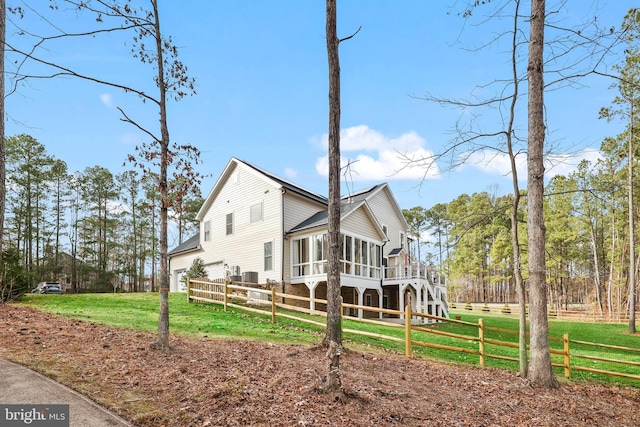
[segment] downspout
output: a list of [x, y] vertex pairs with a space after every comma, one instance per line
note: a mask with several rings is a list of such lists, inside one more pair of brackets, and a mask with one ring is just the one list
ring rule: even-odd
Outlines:
[[[281, 223], [282, 235], [281, 258], [281, 277], [282, 293], [285, 294], [285, 274], [284, 270], [285, 266], [285, 261], [284, 257], [285, 253], [285, 243], [287, 235], [285, 228], [284, 214], [285, 216], [285, 198], [286, 188], [282, 187], [281, 190]], [[284, 297], [282, 303], [285, 304]]]
[[[384, 261], [384, 246], [389, 242], [388, 238], [387, 240], [385, 240], [381, 246], [380, 253], [381, 268], [380, 289], [382, 296], [382, 301], [384, 301], [384, 289], [383, 287], [384, 279], [386, 271], [386, 267]], [[384, 307], [380, 307], [378, 308], [382, 308]]]

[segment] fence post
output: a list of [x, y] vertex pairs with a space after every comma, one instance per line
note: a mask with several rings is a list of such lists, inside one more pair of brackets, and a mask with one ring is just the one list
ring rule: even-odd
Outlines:
[[224, 285], [224, 297], [223, 301], [224, 311], [227, 312], [228, 310], [227, 304], [228, 302], [227, 296], [228, 292], [228, 285], [229, 281], [226, 279], [225, 278]]
[[191, 281], [189, 277], [187, 277], [187, 295], [188, 303], [191, 303], [191, 297], [192, 293], [191, 286]]
[[564, 375], [566, 378], [570, 378], [570, 363], [569, 342], [569, 335], [570, 334], [566, 333], [563, 335], [564, 349]]
[[271, 290], [271, 307], [272, 323], [276, 324], [276, 290], [275, 286], [272, 285]]
[[412, 354], [411, 328], [411, 318], [412, 316], [411, 307], [408, 303], [405, 307], [405, 355], [411, 358]]
[[480, 318], [479, 320], [478, 318], [479, 336], [479, 350], [480, 356], [479, 354], [480, 359], [479, 362], [481, 367], [485, 367], [485, 336], [484, 323], [484, 319]]

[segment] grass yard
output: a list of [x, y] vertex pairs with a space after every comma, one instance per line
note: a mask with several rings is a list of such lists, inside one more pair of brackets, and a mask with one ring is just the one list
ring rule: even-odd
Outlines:
[[[270, 317], [258, 315], [231, 308], [226, 314], [220, 305], [188, 303], [185, 294], [174, 293], [169, 295], [170, 329], [171, 334], [205, 338], [237, 338], [278, 343], [302, 343], [315, 344], [321, 339], [320, 330], [314, 331], [306, 326], [300, 327], [285, 319], [281, 319], [277, 324], [272, 324]], [[108, 325], [143, 331], [156, 331], [158, 323], [159, 295], [154, 293], [120, 293], [118, 294], [102, 294], [26, 295], [21, 303], [58, 315]]]
[[[318, 344], [323, 336], [323, 328], [278, 316], [277, 323], [272, 325], [270, 315], [262, 315], [231, 308], [226, 314], [220, 305], [188, 303], [185, 294], [170, 294], [170, 328], [172, 334], [212, 339], [219, 338], [236, 338], [277, 343]], [[26, 295], [22, 303], [59, 315], [114, 326], [144, 331], [155, 331], [157, 327], [159, 299], [157, 294], [141, 293], [129, 294]], [[640, 349], [640, 336], [627, 333], [628, 325], [621, 324], [577, 322], [559, 320], [549, 320], [550, 340], [552, 349], [563, 350], [562, 335], [568, 333], [571, 341], [584, 341]], [[574, 357], [578, 355], [592, 356], [640, 363], [640, 353], [631, 353], [616, 349], [598, 348], [570, 343], [571, 365], [637, 374], [639, 366], [614, 364]], [[467, 336], [463, 339], [412, 331], [412, 339], [436, 345], [457, 347], [477, 352], [479, 343], [473, 338], [478, 337], [478, 326], [449, 323], [442, 323], [426, 327], [439, 331]], [[517, 344], [518, 319], [514, 317], [493, 316], [456, 310], [451, 314], [460, 316], [462, 321], [477, 324], [482, 317], [486, 328], [485, 339]], [[367, 337], [346, 332], [344, 338], [346, 347], [363, 348], [404, 353], [404, 344], [379, 338]], [[414, 344], [412, 352], [418, 356], [463, 363], [479, 364], [479, 356], [465, 352], [423, 347]], [[365, 323], [345, 319], [342, 327], [404, 339], [404, 332], [402, 328]], [[572, 378], [640, 387], [640, 381], [572, 370]], [[518, 349], [486, 343], [486, 353], [518, 359]], [[484, 366], [518, 370], [516, 362], [487, 357]], [[289, 312], [298, 316], [324, 322], [322, 317]], [[552, 355], [553, 363], [563, 364], [563, 355]], [[563, 375], [563, 368], [556, 368], [557, 375]], [[492, 328], [517, 332], [513, 333], [492, 330]]]

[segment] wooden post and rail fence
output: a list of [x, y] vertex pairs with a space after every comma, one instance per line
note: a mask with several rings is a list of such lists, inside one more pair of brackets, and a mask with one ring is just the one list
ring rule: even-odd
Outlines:
[[[404, 329], [404, 336], [371, 332], [364, 330], [343, 327], [343, 332], [403, 344], [406, 357], [414, 356], [414, 346], [468, 354], [478, 356], [478, 364], [484, 367], [488, 358], [518, 363], [518, 331], [485, 325], [484, 319], [480, 318], [477, 323], [440, 317], [412, 311], [409, 305], [402, 310], [357, 305], [341, 302], [343, 319], [356, 321], [363, 325], [372, 324], [383, 326], [395, 330]], [[271, 322], [276, 323], [278, 317], [314, 325], [322, 328], [326, 327], [326, 322], [315, 320], [313, 316], [326, 316], [325, 312], [287, 303], [297, 301], [309, 306], [313, 304], [327, 304], [326, 300], [278, 292], [275, 287], [226, 280], [188, 279], [187, 284], [188, 302], [200, 302], [221, 304], [226, 312], [229, 307], [271, 316]], [[562, 337], [550, 337], [552, 365], [563, 370], [564, 377], [570, 378], [572, 372], [582, 372], [640, 380], [640, 375], [634, 374], [640, 366], [640, 349], [573, 340], [567, 334]], [[359, 311], [376, 313], [385, 319], [360, 318], [346, 315], [345, 312]], [[618, 359], [596, 355], [605, 353], [625, 354], [627, 359]], [[511, 348], [511, 356], [507, 350], [498, 355], [490, 351], [491, 347]], [[515, 343], [500, 338], [507, 333], [515, 335]], [[457, 331], [463, 328], [470, 328], [477, 332], [470, 334], [462, 334]], [[428, 341], [429, 337], [442, 337], [441, 342]], [[590, 349], [589, 355], [576, 349]], [[451, 325], [450, 330], [436, 326]], [[451, 345], [454, 340], [459, 340], [459, 346]], [[587, 366], [580, 360], [600, 367]], [[297, 315], [290, 312], [296, 312], [309, 316]]]

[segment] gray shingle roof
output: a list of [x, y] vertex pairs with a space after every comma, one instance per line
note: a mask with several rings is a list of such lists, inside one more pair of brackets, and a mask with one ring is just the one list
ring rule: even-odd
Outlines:
[[[305, 229], [309, 229], [322, 226], [326, 226], [328, 223], [328, 210], [325, 210], [318, 212], [299, 224], [294, 227], [287, 232], [290, 233], [297, 232]], [[348, 213], [358, 208], [362, 203], [362, 201], [358, 203], [350, 202], [346, 200], [342, 200], [340, 208], [340, 216], [343, 217]]]
[[184, 252], [189, 252], [187, 251], [195, 250], [200, 248], [200, 237], [199, 232], [187, 240], [170, 251], [168, 253], [169, 256]]
[[357, 192], [352, 194], [341, 196], [341, 200], [344, 202], [350, 201], [353, 203], [357, 203], [361, 202], [365, 200], [373, 193], [386, 184], [382, 183], [374, 186], [368, 189]]

